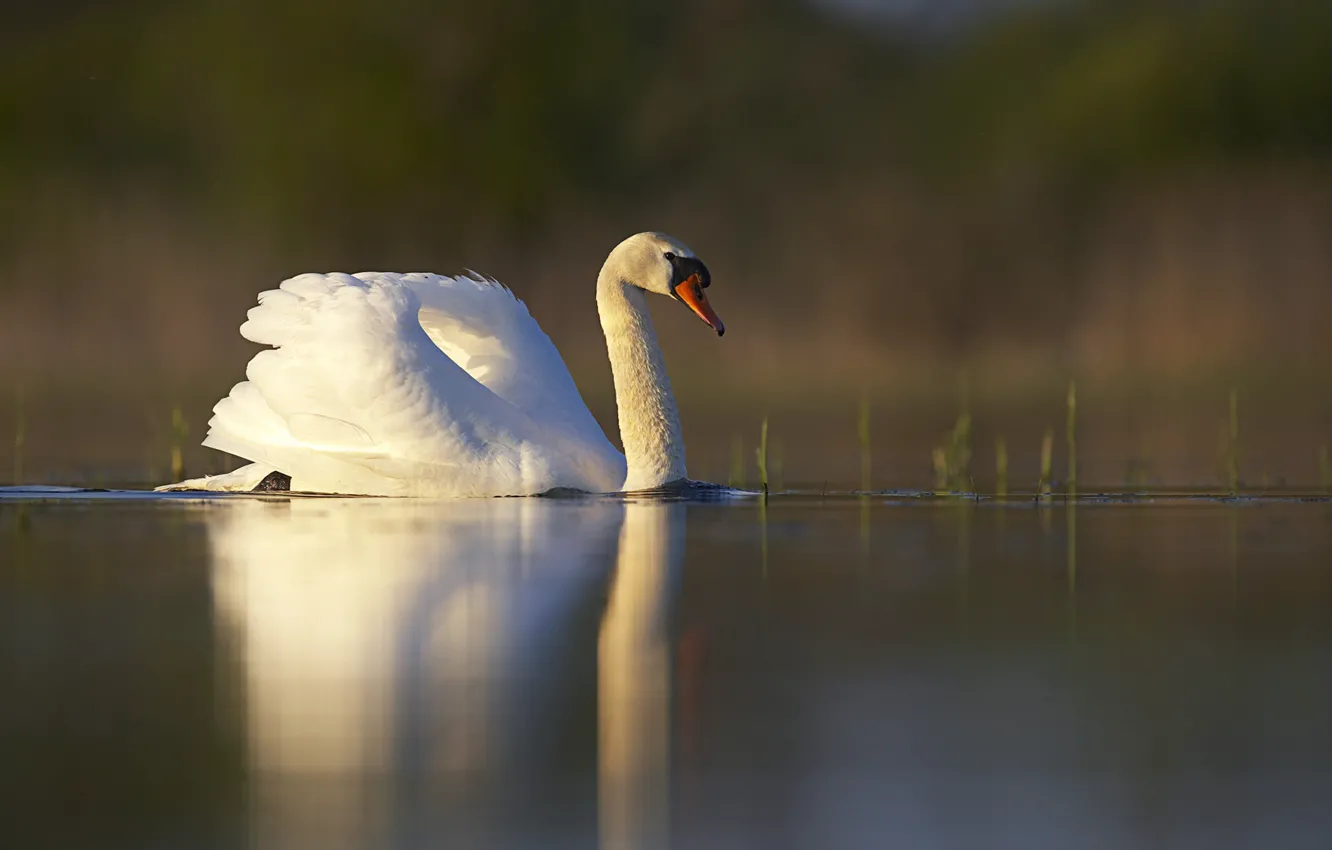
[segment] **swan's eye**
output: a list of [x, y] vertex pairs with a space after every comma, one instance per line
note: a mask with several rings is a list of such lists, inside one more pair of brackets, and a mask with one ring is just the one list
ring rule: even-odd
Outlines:
[[664, 255], [668, 261], [673, 261], [676, 259], [676, 255], [672, 252], [666, 252]]

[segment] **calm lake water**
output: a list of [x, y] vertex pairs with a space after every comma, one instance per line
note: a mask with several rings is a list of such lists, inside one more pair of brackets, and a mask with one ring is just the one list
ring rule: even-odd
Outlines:
[[1294, 500], [1083, 502], [1074, 507], [800, 495], [694, 503], [598, 498], [444, 502], [296, 497], [186, 498], [0, 491], [0, 845], [16, 848], [594, 848], [927, 848], [1328, 847], [1332, 833], [1332, 503]]

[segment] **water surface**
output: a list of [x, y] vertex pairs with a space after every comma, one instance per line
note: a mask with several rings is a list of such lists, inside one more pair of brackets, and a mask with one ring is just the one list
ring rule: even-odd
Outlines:
[[229, 848], [492, 847], [1325, 847], [1332, 825], [1326, 806], [1332, 779], [1332, 503], [1294, 500], [1093, 500], [1075, 505], [803, 496], [694, 502], [598, 498], [448, 501], [275, 497], [198, 498], [0, 492], [0, 841], [4, 846]]

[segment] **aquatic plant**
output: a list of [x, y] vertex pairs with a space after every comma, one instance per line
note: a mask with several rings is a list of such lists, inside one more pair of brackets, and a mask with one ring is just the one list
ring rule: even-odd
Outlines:
[[1006, 442], [1003, 436], [996, 436], [995, 442], [996, 488], [996, 495], [1000, 498], [1006, 497], [1008, 488], [1008, 456]]
[[1329, 463], [1329, 454], [1327, 445], [1321, 445], [1318, 454], [1319, 484], [1320, 489], [1326, 492], [1332, 489], [1332, 467]]
[[970, 469], [971, 453], [971, 415], [964, 410], [959, 415], [952, 429], [945, 437], [945, 444], [934, 449], [932, 455], [936, 478], [936, 490], [940, 492], [961, 492], [974, 490]]
[[935, 484], [934, 488], [936, 495], [944, 495], [947, 490], [947, 459], [945, 449], [940, 446], [934, 448], [931, 455], [932, 467], [935, 477]]
[[945, 437], [944, 445], [935, 449], [932, 454], [936, 477], [936, 490], [954, 493], [975, 493], [975, 488], [970, 469], [972, 456], [971, 437], [972, 421], [969, 402], [969, 377], [965, 371], [958, 378], [959, 413], [952, 429]]
[[974, 489], [971, 485], [970, 463], [972, 458], [971, 437], [971, 416], [969, 412], [963, 412], [955, 423], [950, 442], [949, 470], [952, 485], [955, 490]]

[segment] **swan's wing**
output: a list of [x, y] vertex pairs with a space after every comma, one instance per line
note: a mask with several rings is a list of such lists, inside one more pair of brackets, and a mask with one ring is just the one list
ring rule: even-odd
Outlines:
[[496, 280], [479, 277], [447, 277], [430, 274], [373, 274], [358, 275], [358, 279], [397, 279], [410, 286], [421, 301], [420, 321], [427, 334], [449, 357], [492, 392], [544, 423], [559, 423], [586, 442], [602, 444], [607, 451], [615, 451], [587, 407], [557, 349], [520, 300]]
[[596, 458], [559, 428], [542, 423], [479, 383], [432, 342], [418, 320], [420, 302], [412, 286], [393, 275], [307, 275], [286, 280], [278, 289], [263, 293], [240, 332], [250, 340], [275, 347], [254, 356], [247, 369], [248, 381], [236, 386], [216, 407], [205, 444], [291, 474], [293, 489], [396, 495], [486, 495], [536, 493], [575, 480], [584, 489], [614, 489], [601, 481], [614, 475], [599, 466]]

